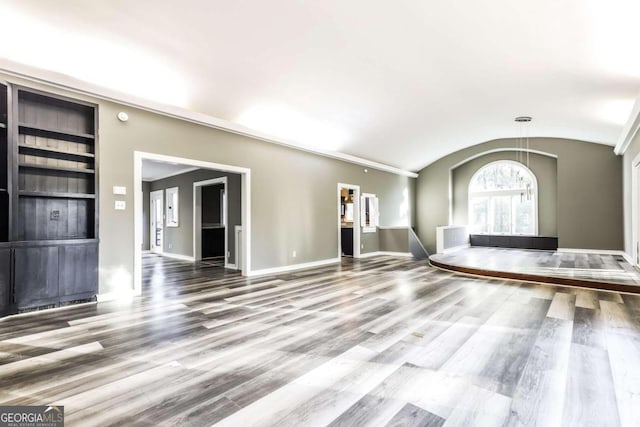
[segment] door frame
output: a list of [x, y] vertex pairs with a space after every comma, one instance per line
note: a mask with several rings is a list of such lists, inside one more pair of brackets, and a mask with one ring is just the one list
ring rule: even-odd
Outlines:
[[193, 252], [194, 258], [197, 262], [202, 259], [201, 248], [202, 233], [201, 226], [201, 211], [202, 213], [201, 197], [202, 187], [219, 184], [223, 184], [224, 192], [222, 211], [222, 219], [225, 227], [224, 242], [225, 247], [224, 264], [225, 269], [234, 267], [229, 262], [228, 239], [229, 230], [228, 225], [228, 212], [227, 203], [228, 199], [227, 192], [227, 177], [220, 177], [212, 179], [196, 182], [193, 183]]
[[640, 152], [633, 160], [631, 164], [631, 204], [632, 240], [631, 244], [632, 264], [636, 266], [640, 266]]
[[[151, 252], [162, 255], [164, 252], [164, 233], [165, 229], [164, 222], [164, 190], [160, 189], [162, 190], [157, 190], [149, 192], [150, 202], [149, 208], [150, 212], [149, 219], [150, 220], [149, 225], [150, 229], [149, 240], [149, 248]], [[159, 201], [163, 213], [162, 215], [161, 222], [162, 234], [161, 245], [158, 249], [153, 243], [155, 240], [155, 234], [156, 230], [154, 226], [155, 221], [156, 213], [154, 209], [154, 200]]]
[[218, 171], [235, 173], [241, 175], [241, 219], [243, 226], [242, 258], [243, 262], [242, 271], [242, 276], [250, 276], [252, 271], [251, 246], [251, 169], [247, 168], [185, 158], [139, 151], [134, 151], [133, 173], [134, 187], [134, 210], [133, 214], [134, 226], [134, 241], [133, 246], [134, 262], [133, 295], [142, 295], [142, 262], [143, 220], [142, 163], [143, 159], [153, 160], [163, 162], [182, 164], [199, 168], [218, 170]]
[[354, 190], [354, 210], [353, 233], [353, 258], [360, 258], [361, 251], [360, 226], [360, 186], [358, 185], [342, 183], [337, 183], [337, 216], [338, 254], [338, 259], [342, 259], [341, 224], [341, 190], [344, 188], [350, 190]]

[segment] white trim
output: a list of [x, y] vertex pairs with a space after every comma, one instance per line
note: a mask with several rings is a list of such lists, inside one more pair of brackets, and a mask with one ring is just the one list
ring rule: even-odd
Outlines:
[[195, 258], [192, 256], [167, 252], [165, 252], [161, 255], [164, 257], [190, 262], [195, 262]]
[[634, 158], [631, 164], [631, 222], [632, 227], [631, 234], [632, 238], [631, 243], [631, 253], [632, 265], [640, 265], [640, 261], [638, 264], [633, 260], [640, 260], [639, 248], [640, 244], [640, 225], [639, 221], [640, 211], [640, 164], [640, 152]]
[[67, 91], [93, 97], [150, 112], [208, 127], [213, 128], [310, 153], [343, 161], [403, 176], [414, 178], [418, 177], [417, 173], [344, 153], [298, 146], [295, 142], [277, 138], [232, 122], [205, 114], [140, 98], [120, 92], [88, 83], [71, 77], [58, 74], [52, 75], [44, 70], [0, 58], [0, 71], [8, 75], [50, 86]]
[[180, 175], [188, 173], [200, 169], [197, 167], [193, 167], [181, 171], [175, 172], [170, 173], [161, 177], [152, 179], [142, 179], [143, 182], [153, 182], [171, 177]]
[[269, 268], [258, 270], [254, 270], [249, 273], [248, 277], [252, 277], [266, 275], [288, 272], [305, 269], [340, 263], [341, 258], [332, 258], [328, 259], [304, 263], [290, 265], [279, 267]]
[[367, 258], [377, 256], [390, 256], [409, 257], [413, 257], [412, 253], [408, 252], [403, 252], [383, 251], [373, 251], [375, 252], [371, 252], [365, 253], [360, 255], [360, 258]]
[[[242, 225], [235, 225], [234, 230], [235, 259], [234, 259], [235, 263], [233, 269], [242, 269], [241, 263], [240, 264], [239, 259], [241, 261], [241, 253], [239, 250], [241, 243], [241, 239], [239, 236], [242, 232]], [[232, 268], [230, 263], [228, 268]]]
[[229, 269], [236, 270], [238, 269], [236, 265], [237, 264], [225, 264], [225, 269]]
[[128, 299], [133, 297], [137, 295], [133, 289], [117, 292], [110, 292], [98, 294], [96, 296], [97, 302], [102, 302], [118, 300]]
[[640, 128], [640, 92], [636, 98], [636, 99], [632, 110], [622, 130], [614, 149], [614, 153], [617, 155], [623, 155], [638, 132]]
[[[162, 255], [164, 251], [165, 230], [164, 221], [164, 188], [159, 190], [151, 191], [149, 193], [149, 244], [150, 252]], [[156, 219], [154, 219], [156, 213], [152, 211], [154, 203], [154, 195], [156, 200], [160, 200], [163, 212], [162, 217], [160, 223], [162, 230], [161, 246], [157, 247], [151, 242], [155, 242], [155, 230], [152, 224], [156, 223]]]
[[[201, 242], [201, 239], [197, 239], [197, 235], [198, 229], [202, 234], [201, 227], [201, 218], [197, 214], [196, 204], [198, 199], [201, 201], [201, 197], [197, 198], [198, 188], [205, 186], [220, 184], [223, 184], [224, 190], [224, 199], [221, 207], [222, 211], [222, 221], [225, 231], [224, 236], [225, 242], [224, 257], [225, 263], [224, 268], [230, 268], [228, 253], [228, 225], [227, 194], [227, 176], [196, 182], [193, 183], [193, 258], [196, 260], [202, 259], [201, 254], [198, 258], [197, 241]], [[200, 218], [200, 222], [196, 220]]]
[[133, 175], [134, 181], [134, 251], [133, 291], [135, 295], [142, 295], [142, 203], [143, 195], [141, 182], [142, 160], [146, 159], [177, 163], [195, 166], [199, 168], [210, 169], [241, 174], [241, 181], [242, 185], [241, 194], [242, 199], [241, 203], [243, 230], [243, 261], [242, 272], [243, 276], [249, 276], [251, 272], [251, 169], [215, 163], [139, 151], [134, 151], [134, 171]]
[[361, 243], [360, 232], [360, 186], [356, 185], [341, 183], [337, 183], [337, 223], [338, 245], [337, 257], [339, 260], [342, 256], [341, 233], [342, 224], [341, 223], [341, 189], [354, 190], [354, 205], [353, 209], [354, 213], [353, 224], [353, 258], [360, 258]]

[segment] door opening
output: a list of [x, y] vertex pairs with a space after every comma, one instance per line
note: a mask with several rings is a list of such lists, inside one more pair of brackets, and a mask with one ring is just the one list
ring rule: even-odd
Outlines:
[[158, 190], [150, 193], [150, 232], [149, 236], [150, 240], [150, 250], [155, 253], [162, 254], [163, 252], [164, 224], [164, 203], [163, 190]]
[[338, 183], [337, 203], [338, 209], [338, 257], [348, 256], [358, 258], [360, 254], [361, 245], [360, 240], [360, 188], [356, 185]]

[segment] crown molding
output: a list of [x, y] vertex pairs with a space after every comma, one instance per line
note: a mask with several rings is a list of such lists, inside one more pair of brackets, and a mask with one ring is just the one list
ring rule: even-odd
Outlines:
[[623, 155], [638, 132], [640, 128], [640, 92], [637, 97], [630, 115], [619, 137], [614, 149], [614, 153], [617, 155]]
[[298, 145], [291, 141], [282, 140], [266, 134], [229, 121], [189, 110], [144, 99], [89, 83], [69, 76], [14, 62], [0, 57], [0, 72], [7, 75], [75, 93], [108, 101], [166, 116], [200, 125], [217, 129], [310, 153], [348, 162], [354, 164], [412, 178], [418, 178], [417, 173], [359, 157], [339, 152], [311, 148]]

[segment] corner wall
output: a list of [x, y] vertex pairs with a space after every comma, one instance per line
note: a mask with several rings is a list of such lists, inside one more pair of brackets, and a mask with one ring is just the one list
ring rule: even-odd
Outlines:
[[[613, 154], [613, 147], [581, 141], [553, 138], [530, 138], [530, 149], [554, 155], [557, 159], [557, 232], [560, 248], [620, 250], [624, 247], [622, 198], [622, 158]], [[417, 225], [419, 236], [430, 253], [435, 253], [436, 226], [449, 225], [450, 183], [450, 169], [475, 156], [487, 154], [495, 150], [512, 150], [517, 147], [517, 139], [500, 139], [479, 144], [451, 154], [424, 168], [419, 174], [416, 187]]]

